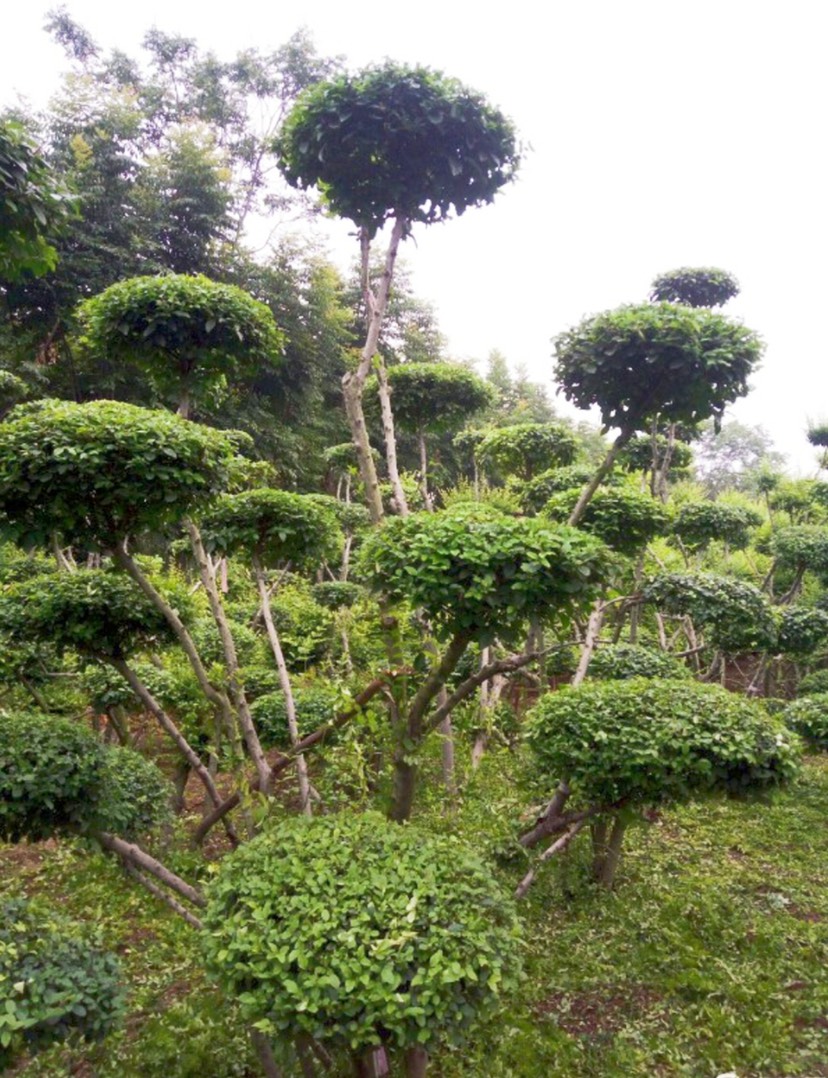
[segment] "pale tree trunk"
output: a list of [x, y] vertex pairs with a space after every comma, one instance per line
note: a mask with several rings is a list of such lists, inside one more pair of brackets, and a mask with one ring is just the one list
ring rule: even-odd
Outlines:
[[179, 400], [176, 414], [182, 418], [189, 419], [191, 410], [191, 399], [189, 386], [185, 384], [181, 388], [179, 396]]
[[[258, 556], [254, 555], [253, 564], [258, 587], [266, 631], [277, 666], [280, 686], [284, 697], [291, 745], [295, 747], [300, 739], [293, 694], [289, 674], [276, 628], [273, 620], [269, 593], [262, 564]], [[307, 763], [303, 754], [296, 759], [296, 768], [302, 812], [308, 816], [312, 815]]]
[[361, 280], [368, 321], [366, 338], [357, 368], [346, 373], [342, 381], [346, 412], [351, 429], [372, 522], [379, 523], [384, 515], [376, 471], [364, 417], [362, 398], [365, 382], [371, 370], [387, 305], [399, 245], [406, 231], [408, 221], [404, 218], [395, 218], [387, 251], [383, 273], [376, 294], [370, 285], [370, 239], [367, 229], [363, 228], [360, 233], [361, 261]]
[[[491, 716], [491, 707], [490, 702], [493, 687], [487, 682], [483, 682], [480, 687], [480, 702], [479, 706], [480, 728], [476, 733], [472, 749], [471, 760], [472, 769], [476, 771], [488, 746], [488, 726]], [[491, 660], [491, 647], [483, 647], [480, 654], [480, 670], [484, 669]]]
[[386, 455], [386, 464], [397, 514], [403, 517], [409, 515], [409, 509], [399, 473], [397, 461], [397, 452], [391, 396], [384, 363], [380, 357], [377, 367], [378, 393], [380, 401], [382, 421]]
[[584, 642], [582, 646], [578, 665], [571, 682], [572, 686], [579, 686], [585, 678], [602, 626], [605, 608], [602, 600], [597, 600], [590, 615]]
[[185, 524], [214, 620], [219, 631], [224, 655], [230, 694], [237, 716], [239, 725], [249, 756], [255, 767], [262, 792], [267, 794], [269, 790], [271, 770], [257, 734], [239, 676], [239, 665], [234, 642], [221, 601], [213, 570], [196, 525], [188, 519]]
[[580, 522], [591, 499], [605, 477], [610, 473], [617, 457], [621, 450], [631, 438], [633, 430], [622, 430], [609, 450], [604, 460], [598, 468], [592, 478], [582, 492], [567, 522], [571, 526], [575, 526]]
[[428, 471], [427, 448], [425, 434], [424, 430], [420, 429], [418, 436], [420, 460], [421, 490], [424, 503], [426, 510], [430, 512], [434, 512], [434, 504], [428, 488]]
[[627, 825], [620, 816], [615, 819], [606, 847], [606, 851], [597, 876], [597, 882], [603, 887], [610, 890], [613, 886], [618, 866], [620, 862], [623, 838]]

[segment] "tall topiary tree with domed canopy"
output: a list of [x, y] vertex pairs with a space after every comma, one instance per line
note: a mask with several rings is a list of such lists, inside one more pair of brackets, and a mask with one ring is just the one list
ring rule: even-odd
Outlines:
[[648, 430], [655, 424], [694, 424], [711, 417], [720, 420], [726, 406], [747, 392], [747, 380], [762, 355], [762, 343], [756, 334], [741, 324], [709, 310], [665, 303], [626, 306], [588, 318], [556, 338], [556, 377], [566, 398], [580, 408], [599, 407], [605, 430], [618, 429], [616, 440], [572, 511], [570, 523], [577, 524], [593, 494], [623, 448], [636, 432]]
[[[492, 200], [496, 192], [514, 176], [520, 159], [513, 125], [477, 93], [437, 71], [390, 62], [313, 86], [300, 98], [285, 123], [278, 145], [282, 171], [292, 186], [319, 189], [332, 212], [356, 223], [361, 249], [361, 284], [368, 317], [368, 329], [357, 367], [342, 378], [345, 403], [372, 518], [381, 521], [383, 509], [362, 407], [365, 382], [376, 361], [384, 425], [388, 471], [399, 507], [408, 512], [397, 470], [391, 407], [384, 365], [375, 356], [400, 242], [410, 234], [414, 223], [431, 224]], [[393, 224], [382, 275], [376, 285], [371, 281], [369, 263], [372, 240], [387, 221]]]

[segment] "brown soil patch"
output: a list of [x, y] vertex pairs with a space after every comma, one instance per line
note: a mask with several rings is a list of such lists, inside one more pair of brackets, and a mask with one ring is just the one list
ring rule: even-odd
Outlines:
[[659, 993], [647, 987], [639, 985], [616, 985], [580, 992], [556, 992], [535, 1006], [536, 1013], [541, 1016], [554, 1018], [558, 1026], [570, 1035], [590, 1038], [595, 1036], [615, 1033], [629, 1023], [657, 1009], [662, 999]]

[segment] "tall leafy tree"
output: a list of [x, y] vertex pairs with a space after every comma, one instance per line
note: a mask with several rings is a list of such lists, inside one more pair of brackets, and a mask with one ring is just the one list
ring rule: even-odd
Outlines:
[[[512, 178], [519, 160], [514, 130], [506, 118], [475, 93], [448, 77], [421, 67], [410, 68], [390, 63], [317, 84], [302, 97], [287, 119], [279, 143], [282, 169], [289, 183], [303, 189], [319, 187], [331, 211], [353, 221], [359, 230], [362, 290], [368, 317], [368, 329], [357, 367], [343, 378], [345, 403], [372, 516], [378, 522], [384, 514], [362, 407], [363, 388], [375, 358], [399, 246], [417, 221], [426, 225], [492, 200], [496, 191]], [[387, 463], [397, 505], [405, 509], [405, 495], [397, 472], [393, 420], [384, 366], [380, 360], [377, 369], [385, 430]], [[386, 222], [393, 223], [383, 271], [376, 285], [370, 273], [371, 242]]]

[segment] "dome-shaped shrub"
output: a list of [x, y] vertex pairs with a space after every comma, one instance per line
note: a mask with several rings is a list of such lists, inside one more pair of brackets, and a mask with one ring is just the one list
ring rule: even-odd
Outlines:
[[542, 698], [530, 714], [526, 735], [540, 769], [551, 785], [567, 777], [574, 791], [591, 803], [607, 806], [623, 803], [644, 806], [668, 800], [683, 800], [694, 794], [717, 790], [747, 793], [790, 778], [796, 771], [799, 752], [798, 742], [779, 718], [771, 717], [761, 705], [716, 686], [677, 680], [636, 679], [610, 682], [587, 682], [576, 688], [565, 688]]
[[602, 645], [592, 656], [588, 673], [590, 678], [605, 680], [619, 680], [637, 677], [673, 679], [691, 677], [691, 672], [681, 661], [670, 654], [656, 649], [634, 644]]
[[292, 1038], [305, 1034], [359, 1052], [372, 1045], [432, 1047], [446, 1038], [456, 1042], [473, 1019], [493, 1010], [518, 971], [518, 926], [511, 899], [493, 880], [492, 873], [456, 840], [393, 824], [374, 813], [285, 820], [277, 829], [258, 836], [225, 858], [208, 893], [204, 941], [208, 964], [225, 989], [238, 999], [247, 1021], [266, 1022], [279, 1037]]

